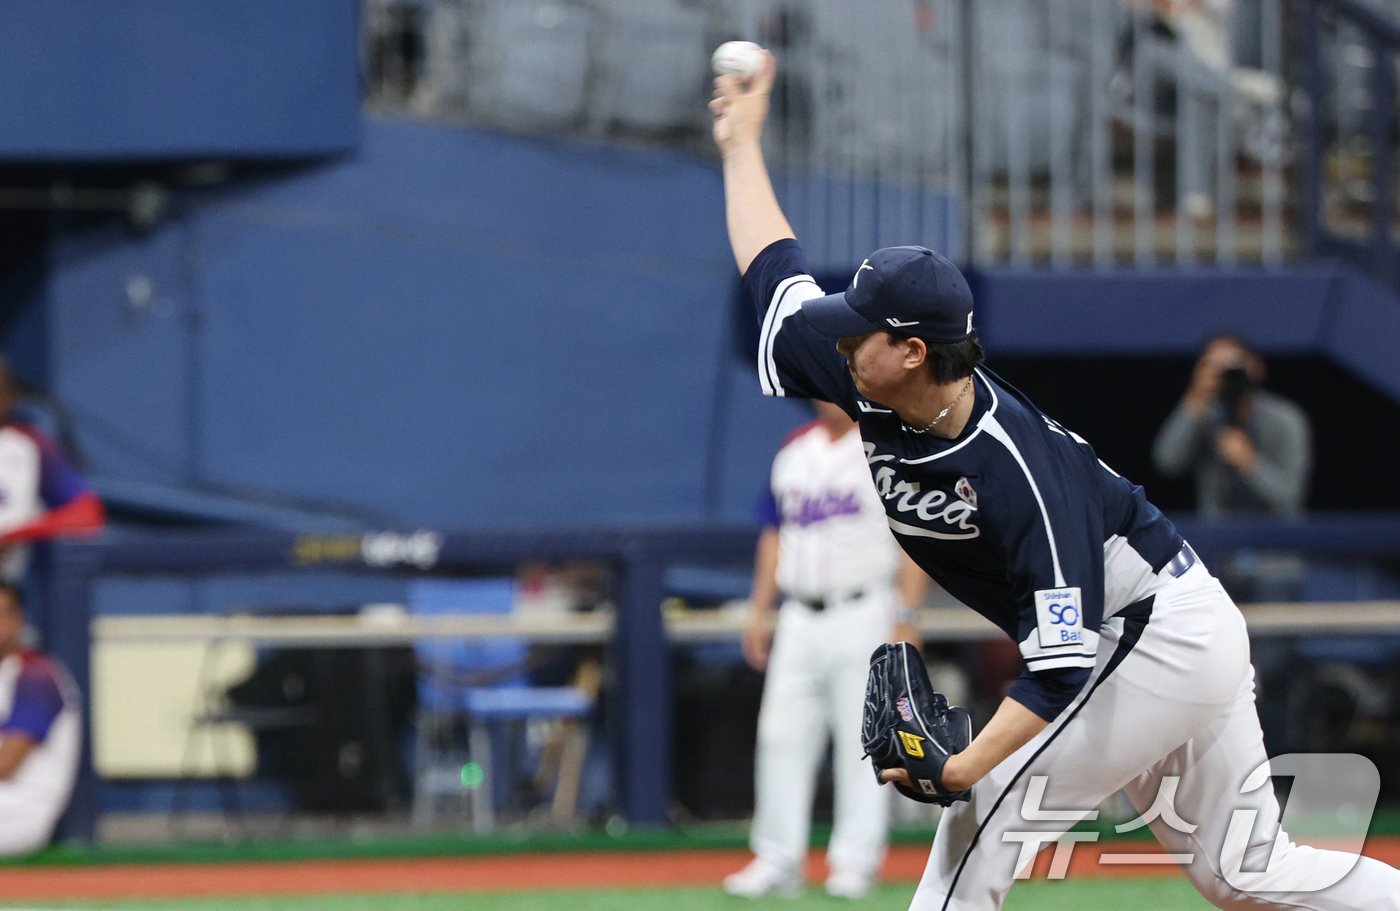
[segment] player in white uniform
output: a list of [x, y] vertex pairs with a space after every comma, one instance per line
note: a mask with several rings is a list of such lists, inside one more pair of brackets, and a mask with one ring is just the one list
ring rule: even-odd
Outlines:
[[[856, 424], [837, 406], [817, 401], [818, 420], [793, 433], [773, 461], [769, 495], [761, 511], [764, 527], [757, 550], [749, 618], [743, 640], [745, 658], [757, 669], [767, 671], [760, 715], [756, 764], [756, 805], [750, 841], [755, 861], [724, 881], [728, 893], [745, 897], [800, 892], [807, 853], [814, 786], [830, 732], [834, 740], [834, 824], [829, 845], [827, 891], [836, 897], [859, 898], [874, 884], [884, 856], [889, 814], [889, 796], [878, 786], [858, 749], [868, 661], [873, 649], [891, 638], [909, 638], [914, 631], [901, 621], [908, 608], [922, 602], [928, 578], [902, 554], [889, 531], [869, 473]], [[771, 614], [779, 596], [783, 599], [774, 633]]]
[[[714, 134], [723, 156], [727, 222], [736, 259], [763, 319], [759, 368], [765, 393], [834, 401], [857, 421], [890, 527], [907, 553], [947, 591], [997, 625], [1018, 644], [1027, 668], [967, 749], [947, 757], [934, 790], [970, 793], [942, 816], [926, 871], [911, 906], [918, 911], [996, 911], [1019, 869], [1023, 835], [1058, 836], [1082, 813], [1122, 788], [1199, 891], [1219, 908], [1400, 911], [1400, 871], [1369, 858], [1293, 844], [1282, 830], [1274, 790], [1253, 773], [1269, 768], [1255, 707], [1248, 638], [1241, 614], [1174, 527], [1135, 486], [1098, 460], [1091, 447], [981, 365], [970, 289], [957, 267], [926, 247], [893, 247], [875, 251], [861, 264], [845, 292], [828, 296], [817, 286], [772, 190], [760, 144], [775, 67], [769, 55], [765, 69], [748, 84], [732, 76], [717, 79]], [[1161, 795], [1170, 795], [1169, 812], [1152, 813]]]
[[0, 580], [14, 582], [22, 577], [28, 564], [28, 543], [72, 534], [96, 532], [105, 524], [105, 514], [101, 501], [83, 476], [73, 468], [53, 441], [35, 427], [14, 419], [12, 414], [17, 395], [7, 362], [0, 357]]
[[16, 587], [0, 582], [0, 856], [18, 856], [34, 852], [46, 844], [69, 800], [77, 770], [81, 738], [81, 720], [76, 689], [66, 672], [50, 658], [20, 647], [24, 616]]

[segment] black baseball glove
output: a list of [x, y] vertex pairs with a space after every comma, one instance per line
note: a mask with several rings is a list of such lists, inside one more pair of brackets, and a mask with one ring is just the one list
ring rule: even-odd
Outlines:
[[864, 750], [872, 761], [877, 780], [884, 769], [903, 768], [909, 775], [908, 783], [894, 782], [897, 791], [917, 801], [945, 806], [969, 799], [970, 790], [950, 792], [942, 787], [941, 774], [948, 757], [967, 748], [972, 739], [971, 720], [965, 709], [949, 705], [945, 697], [933, 690], [922, 657], [909, 642], [880, 645], [872, 654], [864, 709], [862, 738]]

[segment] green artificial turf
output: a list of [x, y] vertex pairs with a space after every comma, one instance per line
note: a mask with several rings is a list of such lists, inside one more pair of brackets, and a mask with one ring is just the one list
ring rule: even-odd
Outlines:
[[[637, 828], [615, 836], [596, 829], [575, 833], [506, 831], [490, 835], [450, 834], [384, 837], [365, 840], [337, 838], [311, 840], [265, 839], [228, 844], [216, 842], [180, 842], [133, 846], [53, 845], [23, 860], [0, 859], [0, 867], [8, 866], [279, 861], [460, 856], [571, 851], [656, 851], [747, 848], [747, 825], [740, 823], [716, 823], [689, 826]], [[1400, 811], [1389, 809], [1376, 812], [1370, 831], [1373, 836], [1400, 835]], [[932, 829], [897, 829], [891, 833], [891, 844], [931, 845]], [[1100, 840], [1152, 838], [1146, 827], [1125, 836], [1114, 833], [1111, 822], [1079, 824], [1073, 828], [1100, 831]], [[813, 826], [812, 844], [824, 847], [830, 826]]]
[[[33, 904], [26, 907], [125, 909], [132, 911], [561, 911], [799, 911], [905, 911], [914, 892], [913, 885], [885, 886], [860, 903], [829, 898], [817, 887], [798, 900], [766, 899], [751, 901], [731, 898], [714, 889], [540, 892], [473, 895], [451, 894], [415, 895], [410, 894], [169, 901]], [[1182, 879], [1033, 881], [1014, 885], [1004, 911], [1147, 911], [1212, 911], [1212, 907]]]
[[[638, 827], [617, 836], [595, 829], [575, 833], [506, 831], [485, 835], [463, 834], [396, 835], [362, 839], [347, 838], [291, 839], [265, 838], [229, 843], [210, 841], [181, 841], [143, 845], [97, 845], [57, 844], [20, 860], [0, 859], [0, 865], [32, 866], [113, 864], [256, 862], [469, 856], [577, 851], [664, 851], [702, 849], [742, 849], [747, 847], [747, 824], [728, 823], [690, 827]], [[923, 832], [919, 840], [931, 843], [932, 832]], [[824, 831], [814, 832], [816, 842], [824, 844]]]

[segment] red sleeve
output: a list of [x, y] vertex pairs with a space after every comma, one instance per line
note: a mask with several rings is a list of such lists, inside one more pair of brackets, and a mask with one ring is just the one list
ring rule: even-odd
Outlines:
[[105, 509], [97, 495], [91, 491], [83, 491], [65, 504], [45, 512], [31, 521], [14, 529], [0, 537], [0, 543], [28, 542], [99, 531], [105, 524], [106, 520]]

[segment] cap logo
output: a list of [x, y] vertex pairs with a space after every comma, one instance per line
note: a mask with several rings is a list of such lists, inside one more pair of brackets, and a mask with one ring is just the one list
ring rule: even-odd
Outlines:
[[972, 326], [973, 312], [969, 311], [966, 325], [965, 334], [970, 334], [972, 331]]
[[918, 325], [919, 321], [903, 321], [893, 318], [887, 318], [886, 322], [893, 327], [900, 328], [911, 326]]
[[869, 265], [868, 257], [858, 269], [853, 279], [852, 284], [853, 288], [858, 287], [858, 282], [861, 271], [867, 270], [874, 271], [874, 267]]

